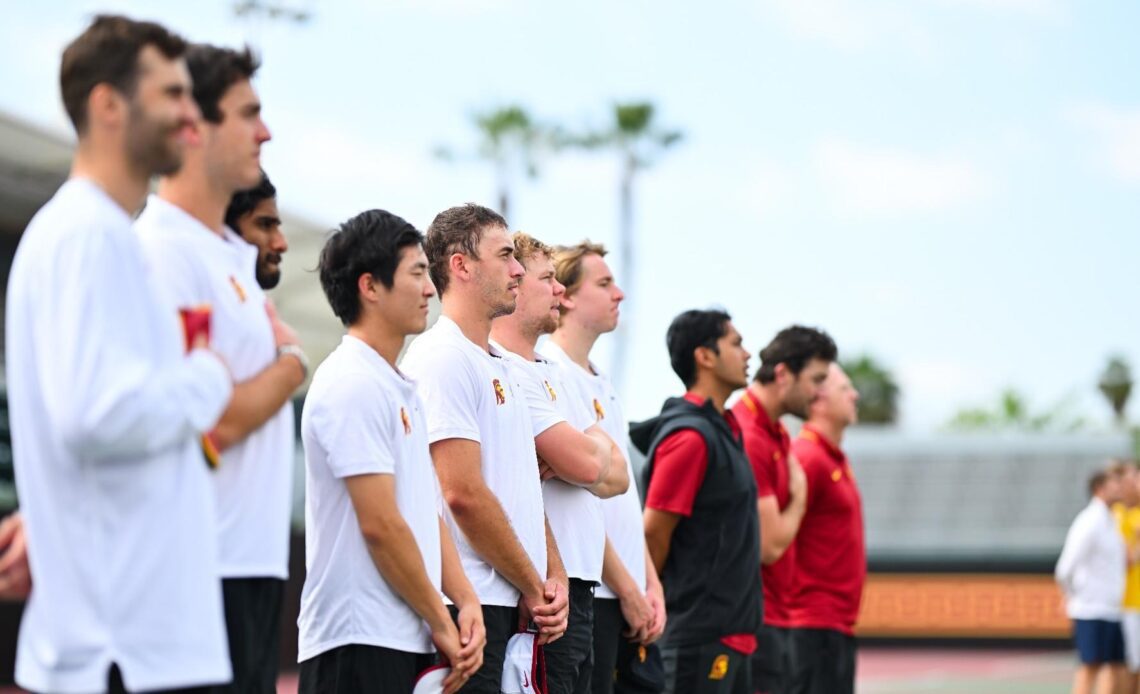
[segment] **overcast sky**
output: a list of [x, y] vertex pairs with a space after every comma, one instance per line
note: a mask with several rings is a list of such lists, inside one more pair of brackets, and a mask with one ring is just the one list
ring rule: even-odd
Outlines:
[[[826, 328], [847, 356], [869, 351], [896, 372], [903, 390], [903, 425], [914, 432], [937, 428], [962, 406], [988, 404], [1006, 385], [1019, 388], [1039, 410], [1069, 397], [1077, 410], [1107, 428], [1108, 411], [1094, 385], [1108, 354], [1123, 353], [1139, 370], [1140, 216], [1140, 4], [1093, 0], [762, 0], [712, 3], [593, 1], [552, 4], [518, 0], [286, 1], [314, 14], [304, 26], [234, 19], [229, 2], [54, 2], [6, 4], [0, 32], [0, 108], [64, 133], [66, 126], [56, 87], [59, 52], [94, 12], [112, 10], [162, 21], [192, 39], [232, 45], [252, 40], [265, 58], [257, 82], [274, 139], [263, 152], [284, 206], [328, 226], [368, 207], [386, 207], [424, 229], [438, 210], [465, 201], [495, 202], [492, 170], [478, 163], [445, 164], [431, 155], [437, 145], [473, 146], [472, 112], [517, 101], [541, 117], [578, 127], [602, 126], [614, 101], [646, 98], [657, 103], [662, 124], [684, 130], [685, 140], [637, 181], [638, 275], [627, 289], [634, 337], [625, 397], [631, 419], [647, 416], [681, 386], [669, 369], [662, 336], [672, 316], [687, 307], [727, 307], [753, 353], [793, 320]], [[549, 242], [616, 241], [617, 167], [614, 156], [571, 153], [546, 162], [540, 179], [516, 184], [511, 224]]]

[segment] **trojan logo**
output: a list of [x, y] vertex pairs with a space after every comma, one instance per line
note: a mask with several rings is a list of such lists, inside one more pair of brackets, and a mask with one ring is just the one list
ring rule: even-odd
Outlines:
[[504, 388], [498, 379], [493, 379], [492, 383], [495, 393], [496, 401], [497, 405], [502, 405], [506, 403], [506, 396]]
[[246, 293], [244, 289], [233, 275], [229, 276], [229, 280], [236, 293], [238, 297], [239, 301], [244, 303], [246, 300]]
[[406, 435], [410, 435], [412, 429], [410, 419], [404, 407], [400, 407], [400, 416], [404, 429]]
[[833, 471], [831, 475], [831, 479], [835, 482], [839, 482], [842, 477], [842, 471], [837, 469]]
[[726, 676], [728, 669], [728, 656], [723, 654], [717, 656], [713, 662], [709, 674], [708, 679], [713, 680], [722, 680]]
[[552, 402], [557, 400], [557, 396], [555, 391], [551, 385], [548, 380], [544, 380], [543, 383], [549, 395]]
[[642, 645], [638, 645], [638, 658], [640, 663], [645, 663], [647, 659], [647, 649]]
[[605, 417], [605, 412], [600, 402], [597, 398], [593, 398], [593, 405], [596, 416], [596, 420], [599, 421], [603, 420]]

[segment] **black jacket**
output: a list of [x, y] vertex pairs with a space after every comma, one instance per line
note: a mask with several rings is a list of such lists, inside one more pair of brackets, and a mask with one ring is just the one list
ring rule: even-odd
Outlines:
[[630, 426], [631, 442], [648, 457], [643, 473], [643, 489], [647, 490], [655, 468], [656, 448], [667, 436], [681, 429], [692, 429], [704, 438], [708, 451], [708, 465], [690, 517], [682, 517], [671, 538], [670, 550], [661, 576], [669, 621], [662, 641], [671, 646], [711, 643], [731, 634], [755, 634], [762, 620], [762, 598], [757, 485], [741, 439], [734, 435], [723, 415], [708, 401], [698, 407], [682, 397], [667, 399], [659, 416]]

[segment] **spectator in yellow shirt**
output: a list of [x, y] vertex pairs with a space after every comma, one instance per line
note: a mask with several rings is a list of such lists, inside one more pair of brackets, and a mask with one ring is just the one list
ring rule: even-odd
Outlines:
[[1134, 694], [1140, 690], [1140, 472], [1135, 461], [1120, 461], [1113, 467], [1119, 471], [1121, 483], [1121, 501], [1113, 505], [1112, 510], [1126, 545], [1128, 564], [1122, 609], [1122, 622], [1127, 670], [1126, 686], [1123, 691]]

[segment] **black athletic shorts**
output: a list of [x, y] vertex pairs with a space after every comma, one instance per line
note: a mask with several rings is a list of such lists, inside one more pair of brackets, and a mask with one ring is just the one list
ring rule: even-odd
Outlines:
[[548, 687], [550, 694], [590, 694], [593, 669], [594, 591], [596, 583], [575, 578], [569, 578], [569, 614], [567, 631], [562, 637], [544, 648]]
[[[117, 665], [112, 664], [108, 674], [108, 694], [129, 694], [124, 684], [121, 673]], [[207, 694], [211, 691], [209, 687], [193, 687], [191, 688], [156, 690], [148, 690], [147, 694]]]
[[751, 663], [748, 657], [718, 641], [710, 644], [676, 647], [662, 646], [661, 651], [664, 663], [666, 687], [665, 694], [751, 694]]
[[[519, 611], [517, 607], [483, 605], [482, 609], [487, 637], [486, 645], [484, 649], [482, 667], [468, 681], [460, 691], [466, 694], [499, 694], [501, 686], [507, 641], [518, 632]], [[449, 607], [453, 620], [457, 619], [458, 609]]]
[[622, 614], [619, 600], [608, 598], [594, 598], [593, 645], [593, 670], [591, 691], [595, 694], [613, 694], [617, 661], [617, 654], [624, 631], [628, 628]]
[[354, 694], [368, 692], [410, 693], [417, 677], [421, 672], [435, 664], [437, 657], [435, 653], [426, 654], [412, 653], [376, 646], [349, 644], [322, 653], [300, 663], [298, 694]]
[[276, 694], [279, 665], [280, 618], [286, 581], [274, 578], [227, 578], [222, 580], [223, 597], [227, 635], [233, 678], [229, 685], [211, 687], [210, 691], [216, 694]]
[[789, 629], [763, 624], [757, 632], [757, 649], [751, 657], [752, 675], [752, 689], [755, 694], [789, 694], [790, 675], [793, 665]]
[[792, 694], [853, 694], [856, 668], [856, 638], [836, 630], [805, 628], [792, 628], [790, 632], [793, 670], [790, 678]]

